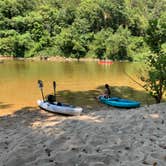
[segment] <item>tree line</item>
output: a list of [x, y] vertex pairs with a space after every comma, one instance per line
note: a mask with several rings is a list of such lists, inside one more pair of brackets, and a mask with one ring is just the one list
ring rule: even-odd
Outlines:
[[[84, 57], [89, 57], [102, 59], [105, 58], [116, 60], [124, 60], [137, 61], [145, 58], [150, 50], [149, 46], [150, 42], [156, 42], [156, 40], [152, 41], [148, 41], [148, 33], [147, 31], [150, 26], [150, 22], [155, 19], [159, 22], [165, 19], [166, 12], [165, 11], [166, 5], [164, 0], [86, 0], [27, 0], [0, 0], [0, 55], [18, 57], [31, 57], [40, 55], [53, 56], [73, 57], [78, 59]], [[162, 49], [166, 49], [166, 46], [162, 43]], [[158, 27], [160, 31], [163, 27]]]

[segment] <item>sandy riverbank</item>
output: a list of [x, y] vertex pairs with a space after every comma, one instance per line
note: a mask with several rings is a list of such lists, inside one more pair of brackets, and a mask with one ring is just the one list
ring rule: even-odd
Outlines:
[[68, 117], [49, 113], [35, 108], [26, 108], [19, 111], [12, 115], [0, 117], [0, 166], [79, 166], [144, 166], [148, 165], [155, 166], [165, 166], [166, 160], [166, 103], [162, 103], [157, 105], [146, 106], [136, 109], [118, 109], [110, 107], [108, 108], [101, 108], [97, 111], [91, 111], [86, 110], [81, 116]]

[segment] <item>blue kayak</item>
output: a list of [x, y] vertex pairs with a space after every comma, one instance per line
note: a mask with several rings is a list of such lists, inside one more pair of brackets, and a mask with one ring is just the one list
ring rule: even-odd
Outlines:
[[110, 98], [106, 98], [103, 96], [99, 96], [99, 101], [105, 104], [116, 107], [127, 108], [135, 108], [140, 106], [140, 102], [135, 101], [121, 98], [115, 97]]

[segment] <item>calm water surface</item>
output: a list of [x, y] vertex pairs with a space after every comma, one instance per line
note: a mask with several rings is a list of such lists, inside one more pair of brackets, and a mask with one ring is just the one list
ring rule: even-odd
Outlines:
[[112, 96], [116, 96], [123, 97], [140, 101], [144, 104], [152, 102], [143, 89], [136, 83], [127, 76], [130, 75], [134, 80], [139, 81], [138, 76], [140, 72], [144, 65], [140, 63], [117, 62], [111, 65], [101, 65], [96, 62], [57, 62], [41, 61], [37, 62], [29, 61], [6, 61], [0, 64], [0, 115], [4, 114], [18, 110], [25, 107], [36, 107], [36, 100], [41, 98], [41, 94], [37, 84], [37, 80], [39, 79], [43, 80], [44, 84], [44, 93], [45, 95], [49, 94], [53, 92], [52, 81], [56, 80], [57, 86], [57, 99], [60, 101], [73, 104], [78, 105], [85, 107], [92, 108], [97, 107], [103, 105], [96, 101], [94, 97], [101, 93], [103, 90], [103, 86], [106, 82], [111, 85]]

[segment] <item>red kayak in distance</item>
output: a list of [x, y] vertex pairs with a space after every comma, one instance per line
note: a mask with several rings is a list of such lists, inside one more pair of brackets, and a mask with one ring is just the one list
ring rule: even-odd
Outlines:
[[102, 60], [98, 61], [98, 64], [109, 64], [109, 65], [113, 64], [113, 61], [107, 60]]

